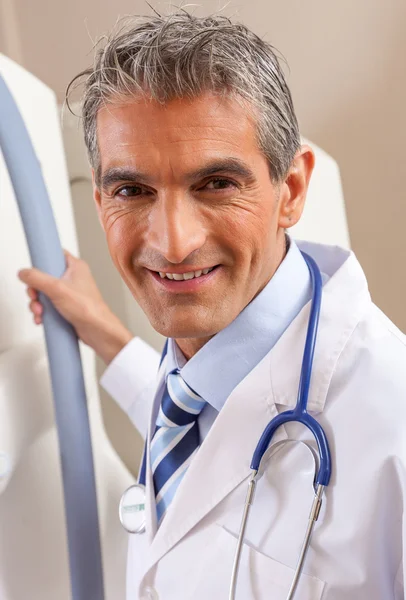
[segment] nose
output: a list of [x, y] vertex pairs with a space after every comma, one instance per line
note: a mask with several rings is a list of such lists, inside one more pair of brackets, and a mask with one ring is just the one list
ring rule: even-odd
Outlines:
[[198, 209], [191, 200], [180, 194], [167, 194], [158, 199], [153, 210], [149, 216], [150, 220], [148, 234], [148, 246], [158, 252], [169, 262], [175, 264], [180, 264], [191, 254], [202, 247], [206, 240], [206, 230]]

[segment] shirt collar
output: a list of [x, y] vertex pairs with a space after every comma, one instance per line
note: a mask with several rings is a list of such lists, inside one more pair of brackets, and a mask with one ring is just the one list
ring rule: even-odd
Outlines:
[[174, 339], [170, 338], [169, 337], [168, 342], [166, 361], [166, 375], [175, 370], [180, 370], [184, 367], [187, 362], [183, 354], [177, 345]]
[[311, 297], [311, 287], [308, 268], [295, 242], [291, 241], [289, 249], [283, 261], [267, 285], [228, 326], [217, 334], [207, 343], [187, 362], [174, 340], [169, 339], [166, 367], [166, 374], [175, 369], [179, 369], [183, 378], [193, 390], [219, 411], [232, 391], [272, 348], [296, 316]]

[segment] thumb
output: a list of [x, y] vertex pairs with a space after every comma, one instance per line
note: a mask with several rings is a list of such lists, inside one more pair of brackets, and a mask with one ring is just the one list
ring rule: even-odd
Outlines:
[[55, 295], [56, 283], [60, 281], [59, 279], [48, 274], [36, 268], [32, 268], [28, 269], [23, 269], [18, 272], [18, 278], [24, 283], [30, 287], [42, 292], [50, 297]]
[[66, 263], [66, 269], [68, 269], [74, 267], [80, 260], [79, 258], [72, 254], [67, 250], [63, 248], [63, 251]]

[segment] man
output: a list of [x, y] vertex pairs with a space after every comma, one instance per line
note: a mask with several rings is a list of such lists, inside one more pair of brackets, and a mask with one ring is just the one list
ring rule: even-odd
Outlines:
[[[323, 275], [323, 296], [308, 408], [325, 430], [332, 450], [333, 474], [295, 597], [301, 600], [382, 600], [403, 598], [405, 477], [406, 451], [403, 434], [406, 420], [405, 337], [371, 302], [364, 274], [354, 255], [338, 248], [309, 244], [298, 245], [285, 234], [301, 217], [314, 162], [312, 148], [302, 146], [290, 94], [273, 48], [245, 28], [220, 17], [199, 19], [184, 12], [134, 23], [110, 37], [84, 75], [83, 126], [93, 174], [95, 204], [115, 266], [156, 330], [169, 339], [158, 375], [159, 357], [123, 327], [105, 305], [85, 263], [67, 254], [68, 269], [60, 281], [32, 269], [19, 273], [27, 286], [36, 323], [42, 322], [36, 289], [46, 293], [79, 334], [109, 365], [103, 380], [146, 438], [146, 533], [129, 536], [127, 598], [193, 599], [227, 598], [252, 455], [264, 428], [274, 416], [295, 404], [312, 292], [309, 271], [300, 249], [314, 257]], [[313, 498], [313, 437], [294, 422], [278, 430], [265, 461], [246, 533], [236, 597], [281, 600], [287, 598]]]

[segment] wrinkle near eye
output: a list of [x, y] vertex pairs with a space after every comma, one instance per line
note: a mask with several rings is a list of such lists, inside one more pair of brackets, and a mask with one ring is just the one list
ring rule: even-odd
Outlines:
[[104, 220], [106, 226], [106, 230], [110, 229], [122, 218], [126, 216], [127, 216], [130, 211], [127, 209], [121, 210], [117, 208], [105, 212], [103, 216], [103, 222]]

